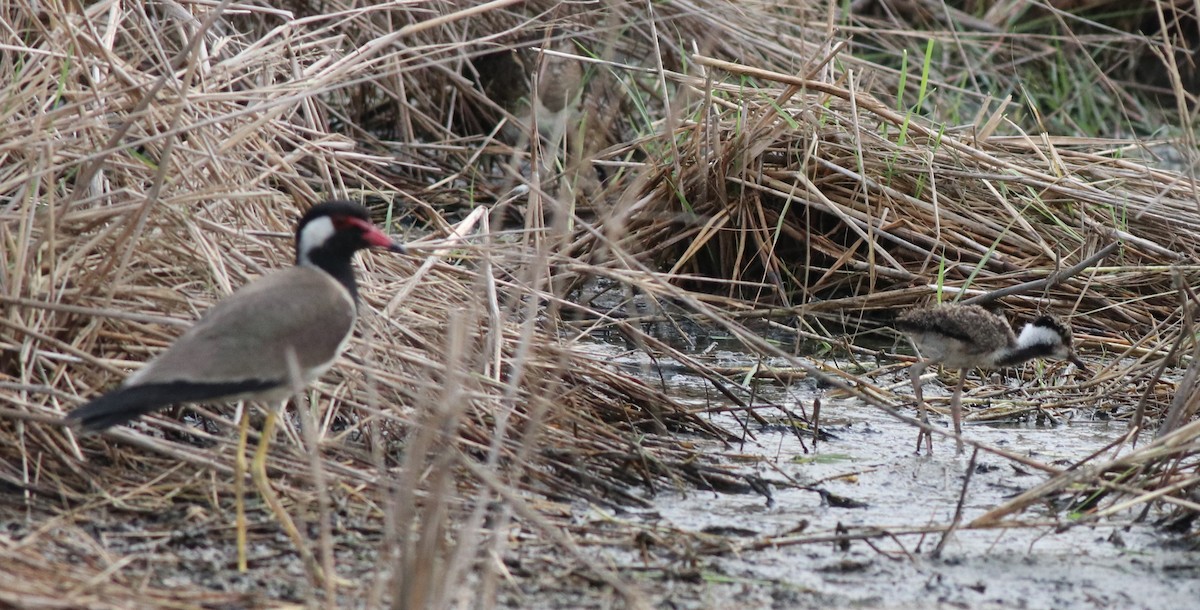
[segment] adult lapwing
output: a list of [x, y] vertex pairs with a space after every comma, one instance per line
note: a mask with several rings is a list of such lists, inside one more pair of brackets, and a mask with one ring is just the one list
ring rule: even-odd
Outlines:
[[[296, 390], [316, 379], [332, 365], [351, 337], [356, 317], [357, 289], [352, 259], [357, 251], [374, 247], [402, 253], [405, 249], [372, 224], [366, 208], [350, 201], [328, 201], [311, 207], [298, 222], [295, 233], [296, 265], [258, 278], [216, 304], [165, 351], [126, 379], [121, 386], [94, 399], [68, 414], [68, 421], [86, 431], [100, 431], [172, 405], [183, 403], [216, 403], [251, 400], [269, 406], [250, 471], [257, 488], [304, 555], [308, 548], [267, 481], [265, 467], [267, 450], [274, 430], [278, 410]], [[241, 490], [249, 422], [248, 409], [242, 410], [237, 458], [238, 518], [238, 562], [240, 571], [246, 570], [244, 505]]]

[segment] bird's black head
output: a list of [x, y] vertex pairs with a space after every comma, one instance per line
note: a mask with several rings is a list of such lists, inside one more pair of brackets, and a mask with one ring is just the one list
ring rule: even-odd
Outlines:
[[1033, 344], [1040, 344], [1046, 347], [1046, 355], [1068, 360], [1083, 370], [1088, 370], [1086, 364], [1075, 354], [1073, 333], [1071, 327], [1056, 316], [1048, 315], [1041, 315], [1026, 325], [1018, 339], [1018, 343]]
[[401, 253], [405, 251], [402, 245], [395, 242], [372, 223], [366, 208], [354, 202], [335, 200], [321, 203], [310, 208], [297, 224], [296, 233], [296, 264], [316, 267], [331, 275], [347, 289], [353, 298], [357, 300], [356, 280], [352, 265], [352, 257], [357, 250], [375, 247]]
[[341, 259], [348, 261], [357, 250], [373, 247], [385, 248], [395, 252], [404, 252], [404, 248], [372, 224], [366, 208], [354, 202], [335, 200], [318, 204], [309, 209], [297, 224], [296, 233], [297, 263], [321, 265], [322, 261]]

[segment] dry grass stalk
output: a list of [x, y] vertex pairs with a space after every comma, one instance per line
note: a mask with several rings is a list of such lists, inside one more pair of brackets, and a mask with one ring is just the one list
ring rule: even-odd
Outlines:
[[[0, 320], [1, 387], [16, 416], [0, 422], [5, 483], [24, 491], [23, 504], [4, 508], [74, 524], [59, 536], [27, 535], [21, 548], [0, 548], [29, 576], [0, 595], [39, 594], [90, 606], [101, 592], [128, 603], [151, 562], [133, 553], [114, 558], [90, 530], [128, 519], [166, 539], [194, 536], [209, 545], [228, 538], [228, 414], [208, 413], [202, 428], [164, 416], [101, 440], [81, 440], [35, 419], [59, 415], [168, 343], [183, 321], [259, 273], [290, 263], [288, 236], [296, 204], [344, 194], [385, 201], [385, 217], [410, 215], [446, 236], [459, 211], [492, 201], [520, 208], [526, 231], [506, 236], [472, 215], [475, 242], [437, 251], [427, 262], [364, 258], [362, 331], [336, 373], [312, 390], [313, 431], [289, 421], [270, 466], [300, 519], [346, 519], [379, 539], [366, 544], [383, 559], [368, 591], [271, 590], [268, 596], [344, 603], [489, 606], [507, 578], [499, 563], [515, 524], [534, 524], [594, 577], [637, 607], [639, 593], [574, 550], [561, 502], [577, 498], [603, 506], [647, 503], [641, 491], [667, 483], [736, 487], [664, 432], [692, 431], [730, 439], [729, 434], [573, 343], [586, 333], [615, 328], [636, 347], [699, 371], [751, 421], [764, 406], [728, 375], [643, 330], [641, 323], [697, 319], [806, 374], [819, 374], [885, 408], [897, 395], [874, 379], [803, 361], [766, 342], [739, 320], [804, 313], [797, 339], [830, 341], [826, 323], [867, 328], [872, 313], [944, 295], [984, 293], [1043, 277], [1117, 240], [1125, 246], [1118, 259], [1041, 293], [1007, 300], [1009, 309], [1070, 311], [1084, 343], [1122, 356], [1093, 380], [1054, 391], [1065, 408], [1125, 394], [1159, 396], [1172, 388], [1155, 373], [1172, 345], [1189, 346], [1167, 268], [1186, 286], [1196, 282], [1199, 227], [1194, 185], [1180, 176], [1119, 157], [1140, 143], [1033, 135], [1005, 118], [1014, 108], [956, 86], [960, 61], [935, 67], [934, 86], [978, 106], [978, 118], [964, 126], [943, 125], [892, 107], [909, 107], [914, 87], [899, 70], [864, 59], [873, 48], [894, 53], [912, 43], [902, 27], [872, 15], [838, 16], [833, 3], [799, 7], [791, 14], [724, 2], [567, 4], [498, 2], [359, 6], [333, 1], [264, 6], [96, 3], [71, 8], [18, 3], [8, 8], [0, 103], [0, 177], [4, 315]], [[678, 302], [686, 312], [631, 316], [607, 306], [570, 304], [569, 294], [595, 276], [655, 303]], [[584, 65], [583, 91], [500, 90], [502, 82], [552, 74], [555, 60]], [[236, 596], [147, 591], [156, 606], [236, 604]], [[1004, 46], [1035, 62], [1054, 57], [1059, 49], [1036, 37], [1008, 37]], [[583, 128], [543, 115], [554, 98], [579, 96]], [[950, 10], [943, 17], [993, 35], [1010, 15], [975, 19]], [[58, 545], [84, 557], [65, 573], [37, 553]], [[991, 40], [950, 42], [961, 52], [990, 56]], [[314, 494], [307, 474], [316, 458], [330, 497]], [[559, 309], [583, 310], [578, 332], [557, 322]], [[1107, 487], [1157, 498], [1148, 484]], [[264, 548], [273, 549], [270, 524], [254, 533]], [[1045, 413], [1044, 395], [1016, 408]], [[838, 28], [856, 35], [855, 43], [833, 43]], [[1172, 458], [1193, 459], [1190, 440]], [[420, 567], [441, 578], [412, 580]], [[543, 143], [530, 122], [554, 134]]]
[[[34, 11], [18, 11], [12, 28], [26, 34], [23, 68], [0, 90], [6, 125], [0, 186], [10, 201], [2, 228], [6, 277], [2, 360], [11, 404], [34, 416], [63, 413], [166, 345], [178, 331], [160, 321], [189, 321], [216, 299], [265, 271], [289, 264], [295, 207], [351, 188], [388, 193], [386, 171], [390, 158], [360, 153], [349, 139], [331, 132], [328, 119], [342, 99], [329, 93], [378, 67], [379, 56], [340, 52], [341, 38], [326, 25], [290, 20], [257, 40], [227, 38], [219, 9], [196, 20], [177, 4], [125, 11], [112, 2], [63, 11], [42, 21]], [[315, 417], [313, 430], [301, 430], [304, 418], [284, 422], [282, 447], [269, 464], [298, 519], [328, 518], [328, 504], [351, 516], [356, 526], [393, 532], [377, 550], [397, 565], [423, 565], [434, 571], [415, 589], [390, 564], [375, 575], [381, 600], [436, 608], [474, 590], [456, 588], [465, 574], [493, 585], [474, 591], [484, 603], [495, 592], [494, 559], [502, 555], [511, 517], [486, 526], [493, 514], [455, 452], [484, 453], [490, 488], [505, 485], [513, 501], [529, 491], [605, 504], [643, 501], [628, 488], [674, 476], [654, 445], [634, 446], [641, 429], [714, 430], [668, 397], [540, 329], [537, 295], [547, 292], [544, 248], [532, 260], [509, 259], [500, 245], [440, 253], [416, 278], [412, 261], [363, 258], [361, 335], [338, 371], [309, 394]], [[206, 547], [229, 538], [230, 414], [198, 409], [209, 417], [200, 428], [159, 416], [106, 439], [80, 439], [55, 426], [29, 425], [19, 418], [2, 423], [7, 482], [26, 491], [23, 503], [6, 509], [55, 514], [57, 502], [76, 507], [62, 516], [68, 522], [103, 533], [115, 520], [132, 520], [146, 531], [205, 532]], [[99, 592], [130, 587], [149, 566], [136, 556], [112, 559], [91, 534], [75, 534], [88, 547], [79, 571], [33, 579], [72, 604], [97, 605]], [[156, 606], [226, 604], [232, 597], [147, 594]], [[356, 590], [306, 591], [303, 586], [284, 595], [321, 599], [331, 604], [356, 600]], [[235, 18], [268, 23], [282, 16], [266, 8], [246, 10]], [[314, 458], [329, 498], [313, 493], [307, 473]], [[251, 532], [260, 554], [272, 546], [270, 523]], [[636, 606], [636, 593], [611, 576], [604, 576]], [[101, 580], [113, 586], [97, 590], [82, 583]], [[179, 506], [198, 507], [184, 522]], [[628, 463], [657, 464], [634, 473]], [[401, 203], [382, 211], [399, 216]]]

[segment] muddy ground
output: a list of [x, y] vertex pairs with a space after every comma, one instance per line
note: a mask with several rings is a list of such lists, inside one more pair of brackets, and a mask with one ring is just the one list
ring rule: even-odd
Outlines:
[[[727, 444], [704, 438], [684, 438], [702, 454], [762, 484], [757, 492], [723, 493], [666, 486], [646, 495], [650, 508], [610, 510], [579, 502], [538, 501], [540, 509], [570, 523], [586, 563], [570, 556], [519, 521], [509, 528], [498, 606], [514, 608], [618, 608], [624, 600], [597, 580], [587, 564], [607, 567], [631, 585], [654, 608], [1183, 608], [1200, 597], [1200, 556], [1189, 539], [1154, 528], [1154, 513], [1135, 523], [1132, 514], [1098, 525], [1074, 526], [1058, 507], [1037, 507], [1006, 528], [953, 532], [943, 543], [942, 526], [953, 521], [961, 496], [963, 524], [1043, 480], [1043, 475], [987, 453], [979, 454], [964, 493], [970, 454], [956, 456], [951, 443], [939, 439], [932, 456], [914, 454], [916, 431], [881, 411], [851, 400], [826, 400], [820, 417], [827, 437], [815, 446], [782, 422], [745, 427], [745, 442]], [[0, 541], [8, 554], [60, 566], [107, 568], [115, 582], [147, 593], [146, 606], [174, 605], [231, 608], [288, 605], [316, 597], [287, 538], [252, 497], [250, 572], [242, 576], [234, 569], [233, 522], [227, 498], [182, 497], [141, 507], [135, 495], [123, 507], [71, 512], [13, 490], [4, 496]], [[966, 437], [1050, 464], [1066, 467], [1125, 433], [1124, 421], [1098, 421], [1080, 412], [1060, 414], [1060, 425], [968, 425]], [[335, 522], [340, 607], [364, 607], [381, 588], [387, 571], [379, 571], [379, 524], [342, 511]], [[674, 395], [689, 396], [698, 410], [721, 406], [695, 377], [668, 371], [663, 376]], [[811, 404], [815, 385], [801, 380], [788, 388], [764, 383], [761, 399], [782, 404]], [[712, 420], [729, 430], [744, 429], [731, 415], [719, 414]], [[948, 380], [928, 382], [926, 393], [935, 398]], [[91, 601], [124, 606], [98, 591]], [[19, 596], [5, 600], [16, 605], [39, 605]], [[197, 469], [196, 478], [224, 476]]]

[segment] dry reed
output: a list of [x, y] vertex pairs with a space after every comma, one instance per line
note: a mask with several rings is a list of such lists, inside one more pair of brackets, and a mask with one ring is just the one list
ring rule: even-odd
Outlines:
[[[1196, 283], [1200, 215], [1193, 181], [1129, 158], [1144, 142], [1045, 136], [1008, 119], [1015, 105], [951, 86], [953, 63], [939, 64], [931, 86], [979, 111], [965, 126], [927, 119], [904, 72], [863, 58], [911, 46], [869, 15], [839, 16], [830, 2], [780, 14], [758, 3], [680, 2], [577, 5], [497, 1], [486, 3], [286, 3], [282, 8], [239, 4], [8, 3], [0, 93], [0, 236], [5, 314], [0, 321], [0, 368], [8, 416], [1, 423], [5, 518], [26, 520], [0, 553], [15, 577], [0, 587], [0, 600], [98, 607], [210, 607], [299, 599], [332, 606], [489, 607], [515, 577], [502, 563], [507, 547], [532, 529], [590, 581], [602, 583], [632, 608], [645, 605], [642, 593], [581, 549], [571, 530], [571, 501], [599, 507], [642, 506], [662, 484], [749, 491], [758, 485], [705, 462], [677, 434], [736, 437], [578, 344], [585, 334], [614, 329], [640, 350], [674, 360], [704, 376], [748, 423], [784, 406], [764, 404], [735, 380], [641, 327], [696, 319], [793, 368], [768, 375], [818, 375], [884, 409], [897, 403], [884, 366], [865, 376], [806, 361], [763, 340], [740, 322], [754, 318], [801, 341], [838, 342], [860, 362], [877, 352], [832, 336], [826, 325], [871, 331], [884, 310], [942, 297], [985, 293], [1044, 277], [1117, 241], [1121, 254], [1044, 291], [1005, 299], [1009, 310], [1069, 313], [1087, 354], [1107, 353], [1099, 375], [1016, 405], [1035, 415], [1061, 407], [1118, 408], [1142, 398], [1161, 407], [1179, 387], [1160, 378], [1168, 353], [1195, 363], [1177, 288]], [[291, 263], [290, 226], [298, 208], [332, 195], [373, 200], [381, 220], [435, 234], [420, 258], [362, 257], [363, 312], [349, 355], [306, 396], [315, 419], [289, 418], [269, 468], [332, 573], [369, 566], [357, 582], [282, 577], [291, 551], [270, 523], [254, 528], [256, 566], [247, 580], [229, 583], [231, 415], [199, 407], [202, 418], [156, 417], [102, 439], [81, 439], [42, 420], [60, 415], [149, 357], [213, 301], [262, 273]], [[1182, 471], [1196, 458], [1192, 424], [1140, 452], [1086, 472], [1094, 482], [1129, 467], [1174, 485], [1160, 493], [1145, 480], [1101, 488], [1185, 507], [1192, 484], [1150, 465], [1166, 456]], [[597, 279], [650, 303], [651, 313], [630, 315], [632, 299], [606, 306], [575, 302]], [[156, 562], [195, 563], [188, 546], [222, 549], [180, 586], [156, 576]], [[1012, 37], [1015, 52], [1046, 59], [1054, 48], [1035, 38]], [[551, 112], [554, 98], [578, 99], [582, 110], [565, 118]], [[987, 33], [997, 22], [944, 14]], [[528, 79], [576, 88], [565, 93], [524, 86]], [[508, 233], [495, 226], [514, 217], [523, 230]], [[839, 43], [838, 21], [859, 39]], [[259, 594], [220, 593], [216, 584]], [[471, 211], [495, 203], [491, 218]]]

